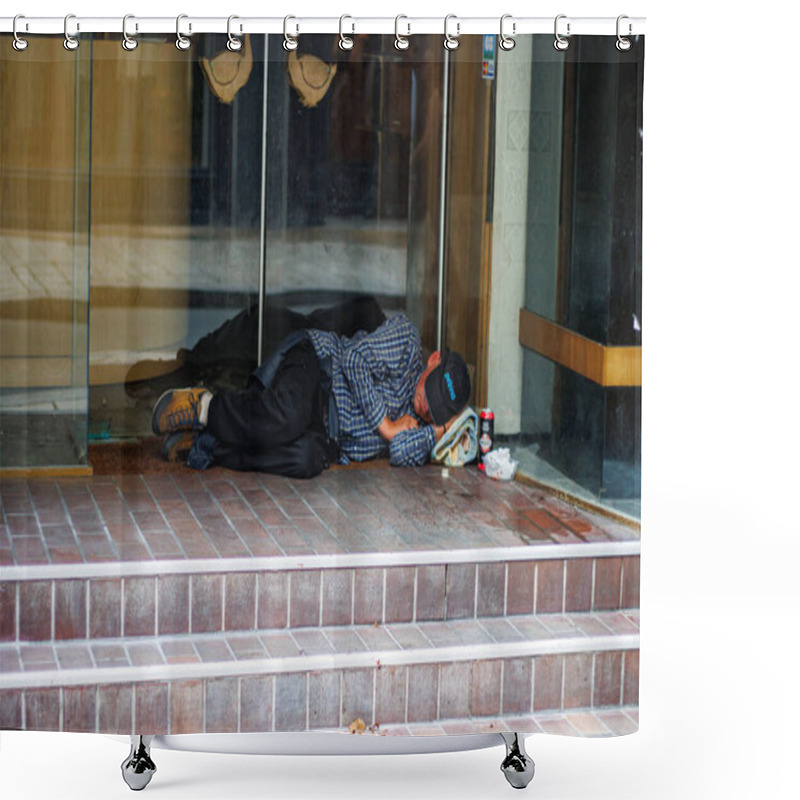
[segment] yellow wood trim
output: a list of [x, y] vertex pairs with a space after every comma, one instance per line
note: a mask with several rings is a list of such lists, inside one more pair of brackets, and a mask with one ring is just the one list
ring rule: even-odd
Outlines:
[[[132, 310], [143, 308], [170, 309], [186, 309], [188, 300], [188, 291], [184, 289], [166, 288], [92, 286], [91, 291], [91, 309], [118, 308]], [[81, 321], [86, 319], [87, 305], [85, 300], [76, 301], [69, 298], [45, 297], [33, 297], [16, 300], [0, 301], [0, 311], [3, 321], [18, 320], [24, 321], [39, 320], [71, 322], [75, 313]]]
[[[90, 364], [89, 369], [89, 386], [125, 384], [128, 373], [132, 365], [125, 363], [109, 364]], [[141, 380], [143, 375], [147, 378], [170, 372], [172, 366], [176, 362], [171, 360], [167, 364], [162, 372], [157, 372], [157, 365], [154, 365], [155, 369], [143, 371], [135, 371], [132, 379]]]
[[[17, 389], [45, 387], [70, 387], [73, 382], [73, 361], [70, 356], [38, 357], [16, 356], [18, 357], [0, 357], [0, 387], [7, 389]], [[89, 364], [89, 385], [121, 384], [149, 379], [170, 373], [182, 367], [183, 359], [147, 360], [134, 363], [104, 364]]]
[[604, 346], [603, 386], [642, 386], [642, 370], [641, 347], [633, 346]]
[[76, 466], [70, 467], [66, 466], [17, 468], [0, 468], [0, 479], [11, 479], [45, 477], [91, 477], [94, 469], [90, 466]]
[[641, 346], [606, 346], [580, 335], [523, 308], [520, 312], [519, 323], [519, 340], [520, 344], [578, 373], [604, 387], [622, 387], [641, 386]]
[[68, 356], [56, 356], [49, 357], [36, 357], [32, 358], [21, 356], [0, 357], [0, 386], [5, 389], [56, 386], [60, 387], [72, 385], [74, 378], [72, 371], [72, 359]]

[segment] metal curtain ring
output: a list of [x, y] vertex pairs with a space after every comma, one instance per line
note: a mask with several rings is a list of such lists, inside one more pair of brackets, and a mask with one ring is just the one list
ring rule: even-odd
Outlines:
[[70, 19], [76, 18], [76, 14], [66, 14], [64, 22], [64, 40], [63, 45], [66, 50], [73, 51], [77, 49], [79, 45], [79, 40], [68, 32], [68, 24]]
[[[339, 26], [339, 37], [340, 35], [339, 45], [340, 49], [347, 51], [351, 50], [354, 46], [354, 40], [350, 37], [344, 35], [343, 30], [343, 24], [345, 19], [353, 19], [350, 15], [345, 14], [340, 17]], [[354, 33], [355, 26], [351, 22], [352, 33]]]
[[290, 35], [288, 32], [288, 21], [296, 19], [293, 15], [287, 15], [284, 19], [284, 39], [283, 46], [285, 50], [290, 51], [296, 50], [298, 46], [298, 42], [299, 26], [296, 25], [296, 31], [295, 35]]
[[410, 46], [410, 42], [408, 37], [410, 37], [410, 23], [407, 23], [407, 32], [405, 36], [402, 36], [399, 32], [399, 21], [402, 19], [407, 19], [407, 16], [401, 14], [396, 17], [395, 22], [395, 40], [394, 45], [396, 49], [402, 51], [407, 50]]
[[[619, 52], [626, 52], [632, 47], [630, 39], [623, 37], [620, 32], [621, 28], [620, 22], [624, 19], [630, 19], [625, 15], [620, 15], [617, 19], [616, 31], [617, 35], [617, 41], [615, 45]], [[629, 36], [632, 32], [632, 26], [629, 22], [628, 27]]]
[[228, 16], [227, 27], [227, 33], [228, 37], [227, 48], [232, 52], [238, 52], [242, 47], [242, 41], [232, 34], [232, 23], [234, 19], [239, 19], [239, 17], [235, 15]]
[[[500, 23], [499, 46], [506, 51], [513, 49], [516, 43], [512, 36], [507, 36], [504, 32], [504, 23], [506, 19], [512, 18], [512, 14], [505, 14], [500, 18]], [[512, 35], [516, 35], [516, 23], [512, 21]]]
[[[566, 15], [560, 14], [555, 17], [554, 32], [555, 37], [554, 44], [554, 48], [559, 51], [564, 51], [568, 49], [570, 45], [569, 39], [560, 35], [558, 30], [559, 20], [566, 19]], [[567, 21], [567, 37], [570, 37], [570, 23]]]
[[453, 37], [448, 31], [448, 24], [450, 19], [457, 19], [456, 14], [449, 14], [445, 17], [444, 26], [444, 46], [447, 50], [452, 51], [458, 48], [459, 44], [458, 36], [460, 35], [460, 22], [456, 21], [456, 33]]
[[129, 14], [124, 16], [122, 26], [122, 37], [123, 35], [122, 47], [127, 51], [133, 51], [138, 45], [138, 41], [134, 38], [130, 37], [127, 32], [127, 20], [136, 18], [133, 15]]
[[[188, 14], [178, 14], [176, 21], [176, 48], [182, 51], [188, 50], [191, 44], [191, 40], [181, 33], [180, 26], [181, 20], [188, 18]], [[191, 22], [189, 25], [189, 30], [191, 33]]]
[[[19, 14], [19, 15], [14, 16], [12, 29], [13, 35], [13, 40], [12, 45], [14, 49], [21, 52], [28, 47], [28, 41], [19, 36], [17, 30], [17, 24], [19, 19], [25, 19], [24, 15]], [[27, 29], [27, 23], [26, 25], [26, 31]]]

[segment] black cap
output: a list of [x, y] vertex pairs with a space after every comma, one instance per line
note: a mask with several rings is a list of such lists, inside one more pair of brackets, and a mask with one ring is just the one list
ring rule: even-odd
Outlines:
[[425, 381], [424, 386], [425, 395], [432, 419], [435, 424], [440, 426], [462, 411], [469, 399], [471, 391], [470, 379], [466, 364], [459, 354], [451, 351], [444, 354], [440, 363], [430, 372]]

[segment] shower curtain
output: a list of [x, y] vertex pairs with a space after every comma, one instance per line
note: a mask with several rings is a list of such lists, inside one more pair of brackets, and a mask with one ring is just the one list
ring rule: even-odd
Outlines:
[[[440, 34], [417, 33], [399, 17], [390, 32], [360, 33], [343, 17], [338, 34], [309, 32], [289, 18], [282, 33], [255, 33], [233, 17], [218, 32], [200, 32], [178, 17], [175, 33], [153, 32], [130, 17], [119, 31], [86, 33], [67, 18], [64, 35], [36, 34], [18, 18], [0, 34], [0, 331], [0, 554], [0, 728], [136, 735], [326, 730], [364, 737], [502, 733], [616, 736], [638, 728], [641, 339], [641, 189], [644, 38], [620, 19], [601, 35], [580, 33], [577, 21], [554, 20], [554, 33], [525, 33], [523, 24], [505, 18], [494, 33], [469, 32], [467, 20], [446, 19]], [[492, 479], [487, 464], [391, 466], [384, 451], [363, 463], [342, 449], [329, 468], [310, 480], [183, 463], [198, 431], [186, 430], [182, 447], [152, 433], [152, 408], [163, 392], [189, 385], [217, 394], [245, 389], [253, 371], [292, 331], [321, 329], [350, 349], [402, 316], [418, 333], [420, 354], [457, 350], [467, 363], [483, 458], [506, 449], [517, 470], [513, 480]]]

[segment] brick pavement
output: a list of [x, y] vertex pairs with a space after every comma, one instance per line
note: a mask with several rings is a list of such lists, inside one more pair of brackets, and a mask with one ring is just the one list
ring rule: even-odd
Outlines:
[[446, 478], [437, 467], [397, 470], [379, 469], [331, 470], [310, 481], [297, 481], [273, 476], [217, 470], [166, 475], [140, 475], [50, 479], [8, 479], [0, 481], [0, 566], [286, 556], [499, 547], [638, 540], [638, 531], [624, 524], [577, 509], [539, 490], [514, 482], [506, 484], [489, 481], [475, 469], [451, 470]]
[[627, 733], [634, 729], [638, 687], [639, 536], [636, 529], [588, 512], [522, 483], [494, 483], [475, 470], [422, 469], [334, 469], [309, 482], [225, 471], [0, 481], [0, 727], [115, 732], [204, 732], [343, 729], [357, 716], [378, 733], [416, 735], [510, 730], [547, 731], [591, 736]]

